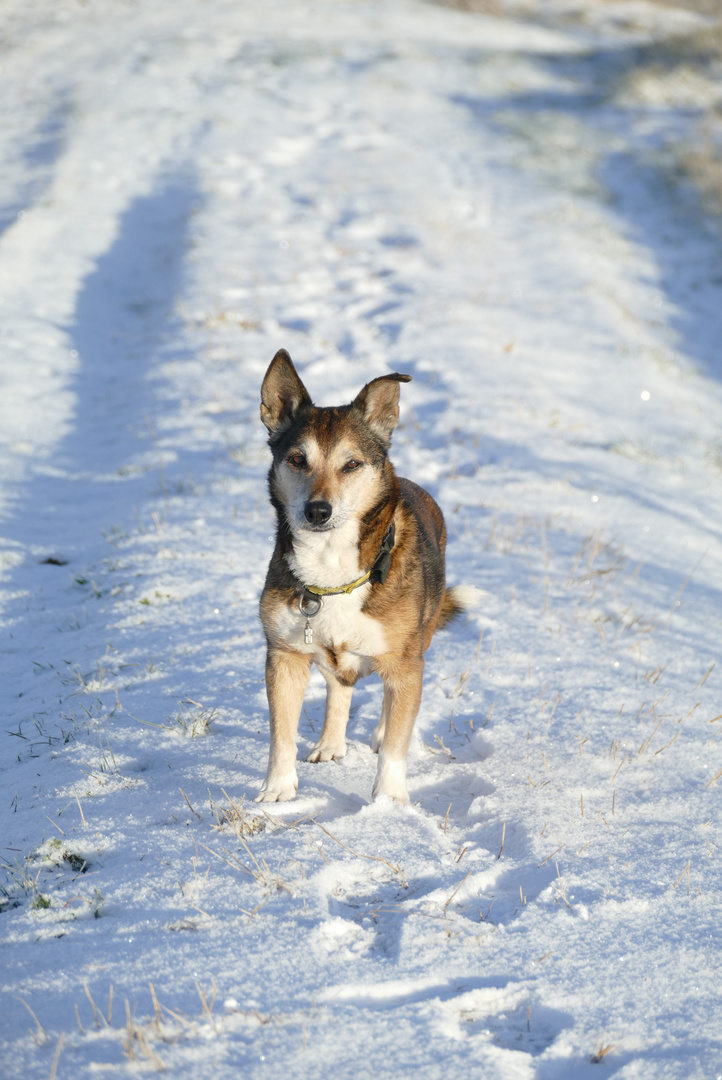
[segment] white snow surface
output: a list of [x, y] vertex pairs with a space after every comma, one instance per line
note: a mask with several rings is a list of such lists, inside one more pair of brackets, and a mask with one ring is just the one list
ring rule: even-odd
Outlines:
[[[0, 63], [0, 313], [0, 645], [3, 662], [0, 1072], [7, 1078], [154, 1074], [199, 1078], [273, 1077], [710, 1078], [722, 1075], [719, 836], [722, 734], [722, 277], [718, 242], [683, 191], [665, 184], [641, 153], [666, 120], [586, 93], [591, 29], [553, 30], [519, 18], [465, 14], [410, 0], [235, 0], [4, 0]], [[399, 473], [429, 488], [447, 515], [449, 582], [484, 589], [481, 606], [438, 635], [428, 654], [422, 707], [409, 754], [410, 807], [369, 801], [376, 762], [368, 743], [381, 709], [381, 685], [372, 678], [357, 685], [344, 760], [299, 766], [299, 796], [287, 805], [254, 806], [268, 754], [263, 639], [256, 612], [274, 529], [264, 481], [270, 458], [258, 415], [260, 380], [275, 350], [287, 347], [318, 404], [347, 403], [367, 380], [390, 370], [411, 373], [391, 454]], [[325, 686], [315, 675], [300, 719], [299, 756], [316, 742]], [[673, 9], [639, 4], [648, 34], [677, 28]], [[598, 27], [599, 43], [612, 58], [628, 47], [620, 31]]]

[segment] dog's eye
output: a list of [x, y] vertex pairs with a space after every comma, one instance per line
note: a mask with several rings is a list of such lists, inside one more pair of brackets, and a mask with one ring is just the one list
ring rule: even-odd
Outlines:
[[287, 459], [288, 464], [295, 468], [303, 468], [306, 463], [306, 458], [301, 452], [292, 452]]
[[362, 466], [362, 462], [356, 459], [352, 459], [346, 463], [342, 471], [349, 472], [354, 471]]

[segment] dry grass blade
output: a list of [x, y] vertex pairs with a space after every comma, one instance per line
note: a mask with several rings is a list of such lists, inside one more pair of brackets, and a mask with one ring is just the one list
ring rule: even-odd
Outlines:
[[484, 673], [485, 677], [489, 675], [488, 674], [494, 657], [496, 643], [495, 639], [492, 644], [492, 647], [488, 662]]
[[209, 919], [213, 918], [209, 913], [202, 909], [196, 904], [190, 901], [190, 906], [199, 913]]
[[608, 1044], [608, 1045], [600, 1047], [595, 1053], [591, 1055], [590, 1060], [591, 1063], [600, 1063], [614, 1048], [612, 1044]]
[[444, 753], [453, 759], [453, 755], [449, 749], [444, 743], [442, 738], [437, 734], [433, 736], [438, 743]]
[[625, 755], [621, 760], [615, 772], [611, 778], [612, 783], [616, 778], [622, 767], [628, 759], [628, 755]]
[[663, 722], [661, 718], [652, 732], [649, 736], [640, 746], [638, 750], [638, 756], [643, 756], [647, 751], [654, 736]]
[[146, 1034], [142, 1029], [136, 1026], [135, 1031], [135, 1035], [142, 1053], [144, 1057], [150, 1061], [158, 1071], [164, 1071], [165, 1067], [164, 1063], [151, 1047]]
[[675, 883], [674, 888], [676, 889], [685, 876], [687, 876], [687, 892], [689, 895], [690, 889], [690, 880], [691, 860], [688, 861], [684, 869]]
[[538, 869], [542, 867], [555, 856], [558, 852], [562, 850], [565, 845], [561, 844], [560, 846], [548, 856], [538, 865]]
[[243, 807], [243, 802], [239, 805], [233, 801], [224, 788], [221, 788], [222, 792], [227, 799], [236, 817], [232, 818], [226, 813], [226, 818], [229, 822], [251, 857], [255, 861], [254, 857], [251, 853], [244, 839], [244, 835], [252, 835], [264, 826], [260, 817], [247, 814]]
[[[226, 848], [222, 848], [227, 858], [223, 856], [201, 842], [200, 846], [219, 859], [234, 869], [241, 870], [247, 873], [257, 881], [262, 886], [292, 893], [292, 891], [278, 876], [273, 874], [264, 860], [258, 861], [253, 855], [242, 837], [238, 837], [248, 852], [255, 865], [256, 869], [244, 863]], [[206, 912], [192, 904], [197, 910], [208, 917]]]
[[212, 1011], [216, 996], [217, 991], [215, 981], [212, 984], [212, 995], [209, 1003], [204, 992], [196, 979], [195, 986], [201, 1002], [203, 1015], [208, 1021], [216, 1032], [217, 1029], [215, 1021], [212, 1015]]
[[83, 1025], [81, 1021], [80, 1015], [77, 1003], [74, 1003], [74, 1012], [78, 1029], [81, 1035], [85, 1035], [85, 1030]]
[[123, 1041], [126, 1054], [130, 1060], [137, 1060], [136, 1045], [142, 1057], [150, 1061], [158, 1071], [164, 1071], [165, 1065], [149, 1044], [147, 1036], [142, 1029], [135, 1021], [132, 1015], [128, 999], [125, 1000], [126, 1022], [126, 1028], [125, 1037]]
[[41, 1024], [33, 1010], [25, 1000], [19, 997], [15, 997], [27, 1010], [38, 1028], [34, 1034], [37, 1043], [40, 1044], [47, 1039], [47, 1034]]
[[306, 838], [306, 843], [310, 850], [314, 851], [319, 854], [327, 865], [330, 865], [330, 861], [319, 844], [314, 841], [308, 835]]
[[61, 833], [61, 835], [65, 836], [66, 834], [50, 817], [46, 815], [47, 820]]
[[240, 839], [245, 835], [252, 835], [264, 829], [264, 822], [259, 815], [249, 814], [244, 807], [244, 798], [239, 805], [228, 794], [222, 787], [221, 791], [230, 804], [230, 809], [219, 807], [210, 798], [210, 804], [218, 822], [213, 828], [223, 829], [225, 825], [229, 825]]
[[556, 904], [563, 900], [566, 907], [573, 912], [573, 909], [566, 895], [566, 889], [569, 881], [561, 879], [558, 863], [556, 863], [557, 880], [551, 883], [556, 894], [555, 899]]
[[129, 1002], [127, 998], [125, 1000], [126, 1022], [126, 1037], [124, 1041], [124, 1047], [127, 1055], [132, 1061], [136, 1056], [133, 1043], [134, 1039], [134, 1029]]
[[195, 1032], [195, 1028], [193, 1022], [187, 1017], [166, 1005], [162, 1006], [162, 1008], [169, 1016], [185, 1028], [190, 1029]]
[[459, 884], [445, 902], [444, 906], [446, 910], [453, 899], [462, 887], [469, 877], [473, 871], [470, 870], [465, 876]]
[[[311, 818], [312, 823], [318, 826], [327, 835], [342, 848], [350, 853], [353, 857], [371, 861], [377, 861], [389, 867], [394, 874], [401, 876], [401, 867], [393, 864], [383, 857], [374, 856], [356, 852], [349, 847], [332, 834], [332, 833], [315, 818]], [[406, 884], [401, 877], [402, 884]]]
[[498, 853], [496, 857], [498, 861], [501, 857], [504, 847], [505, 839], [505, 835], [506, 821], [504, 820], [503, 824], [501, 841], [501, 845]]
[[154, 1009], [154, 1020], [157, 1031], [160, 1033], [160, 1022], [162, 1018], [162, 1012], [161, 1007], [156, 995], [153, 983], [149, 982], [148, 984]]
[[238, 838], [240, 842], [241, 842], [247, 853], [259, 871], [262, 869], [259, 863], [254, 854], [253, 854], [243, 836], [239, 836]]
[[200, 842], [201, 847], [234, 869], [239, 869], [245, 871], [251, 876], [255, 876], [250, 867], [243, 863], [234, 855], [223, 848], [229, 858], [225, 858], [206, 845]]
[[87, 983], [83, 983], [84, 991], [89, 1002], [93, 1013], [95, 1027], [100, 1028], [100, 1018], [108, 1026], [100, 1010], [98, 1010], [90, 993]]
[[673, 744], [682, 732], [678, 731], [669, 742], [655, 752], [654, 756], [659, 754]]
[[55, 1080], [60, 1057], [65, 1039], [65, 1033], [61, 1032], [57, 1042], [49, 1076], [49, 1080]]
[[267, 904], [271, 896], [267, 896], [254, 908], [250, 912], [246, 909], [240, 908], [238, 909], [248, 916], [249, 920], [261, 909]]
[[200, 821], [201, 819], [201, 815], [197, 813], [191, 804], [188, 798], [183, 789], [179, 789], [191, 811]]
[[703, 687], [716, 666], [716, 662], [713, 662], [710, 667], [704, 675], [695, 686], [693, 689], [695, 689]]

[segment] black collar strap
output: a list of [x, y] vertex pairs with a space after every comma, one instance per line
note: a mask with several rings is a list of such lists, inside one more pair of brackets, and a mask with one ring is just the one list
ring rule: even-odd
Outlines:
[[395, 543], [395, 524], [392, 522], [382, 542], [381, 548], [371, 572], [370, 580], [383, 584], [385, 583], [391, 566], [391, 552]]
[[395, 543], [395, 526], [393, 521], [382, 541], [381, 548], [372, 568], [360, 578], [344, 586], [333, 588], [327, 588], [301, 583], [305, 592], [317, 597], [332, 595], [349, 594], [357, 588], [369, 581], [384, 584], [387, 578], [391, 564], [391, 551]]

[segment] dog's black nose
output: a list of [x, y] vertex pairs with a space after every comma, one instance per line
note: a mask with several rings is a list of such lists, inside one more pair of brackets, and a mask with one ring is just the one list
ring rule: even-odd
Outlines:
[[328, 522], [332, 514], [332, 505], [323, 500], [307, 502], [304, 508], [304, 515], [306, 519], [312, 526], [317, 527], [324, 525]]

